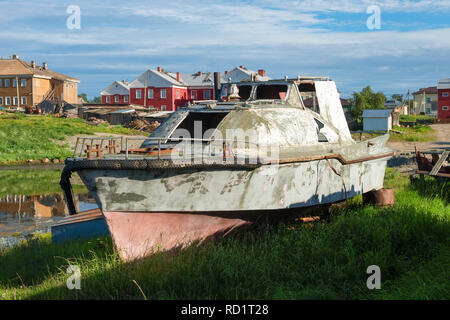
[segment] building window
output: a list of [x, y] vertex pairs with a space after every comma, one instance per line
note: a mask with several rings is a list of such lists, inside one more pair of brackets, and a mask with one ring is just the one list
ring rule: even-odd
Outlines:
[[124, 96], [124, 102], [128, 102], [128, 96]]
[[196, 96], [197, 91], [196, 90], [192, 90], [194, 91], [191, 91], [191, 99], [196, 99], [196, 98], [197, 94]]
[[162, 105], [161, 108], [162, 111], [166, 111], [166, 105]]
[[443, 106], [442, 109], [444, 111], [448, 111], [449, 110], [449, 106]]
[[181, 90], [177, 89], [176, 94], [177, 99], [180, 99], [180, 91]]
[[17, 87], [17, 81], [18, 80], [14, 79], [13, 78], [12, 87]]
[[447, 92], [443, 92], [442, 95], [444, 97], [448, 97], [449, 95], [449, 93]]
[[21, 103], [22, 105], [26, 105], [27, 103], [27, 97], [23, 96], [21, 98]]
[[17, 106], [18, 104], [18, 98], [19, 97], [15, 96], [13, 98], [13, 105]]
[[141, 99], [141, 91], [142, 90], [138, 89], [136, 91], [136, 99]]
[[27, 81], [26, 79], [21, 79], [21, 87], [26, 87]]
[[115, 96], [115, 103], [118, 103], [119, 101], [119, 96]]
[[153, 89], [149, 89], [148, 94], [148, 99], [153, 99], [154, 98], [154, 94]]
[[108, 96], [106, 96], [106, 103], [110, 103], [110, 97]]
[[0, 105], [3, 105], [3, 97], [0, 97]]
[[211, 94], [210, 90], [205, 90], [204, 93], [204, 99], [207, 100], [211, 99]]
[[4, 82], [4, 87], [10, 87], [10, 79], [5, 79]]
[[161, 89], [160, 93], [160, 97], [161, 99], [165, 99], [166, 97], [166, 89]]
[[430, 103], [431, 99], [430, 98], [426, 98], [426, 103]]
[[5, 97], [5, 105], [10, 105], [11, 103], [11, 98], [9, 97]]

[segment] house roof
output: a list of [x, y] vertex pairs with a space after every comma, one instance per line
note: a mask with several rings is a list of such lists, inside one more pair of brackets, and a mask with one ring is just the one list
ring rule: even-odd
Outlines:
[[365, 118], [387, 118], [391, 115], [392, 111], [393, 110], [381, 109], [365, 109], [363, 112], [362, 117]]
[[450, 78], [446, 79], [440, 79], [438, 82], [438, 87], [436, 87], [440, 90], [441, 89], [450, 89]]
[[45, 69], [41, 66], [37, 66], [33, 67], [30, 63], [19, 59], [0, 59], [0, 75], [4, 76], [4, 75], [8, 76], [19, 75], [30, 75], [47, 77], [63, 81], [80, 82], [79, 79], [62, 74], [48, 69]]
[[224, 83], [228, 82], [228, 79], [231, 78], [231, 82], [246, 81], [251, 81], [252, 79], [252, 75], [255, 75], [255, 80], [258, 81], [266, 81], [271, 80], [271, 78], [267, 76], [260, 76], [257, 71], [250, 70], [242, 66], [240, 66], [233, 69], [227, 73], [221, 74], [221, 82]]
[[413, 95], [424, 94], [422, 93], [429, 94], [437, 94], [438, 92], [437, 86], [433, 86], [435, 87], [421, 88], [416, 92], [413, 93]]
[[177, 80], [177, 74], [172, 72], [154, 70], [150, 69], [143, 73], [136, 79], [130, 83], [130, 88], [141, 88], [145, 86], [157, 87], [180, 86], [213, 86], [214, 83], [213, 78], [213, 74], [209, 72], [205, 73], [185, 74], [180, 74], [180, 81]]
[[104, 95], [125, 95], [129, 94], [129, 84], [126, 82], [119, 81], [115, 81], [103, 91], [99, 94]]

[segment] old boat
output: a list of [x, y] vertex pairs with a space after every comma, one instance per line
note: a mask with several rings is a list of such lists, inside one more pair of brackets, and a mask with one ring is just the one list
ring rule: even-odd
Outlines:
[[[352, 139], [345, 117], [335, 83], [327, 78], [313, 77], [299, 77], [295, 79], [231, 83], [222, 86], [221, 99], [192, 104], [175, 112], [135, 149], [130, 147], [131, 140], [121, 140], [120, 153], [111, 152], [113, 140], [109, 140], [108, 152], [104, 152], [103, 143], [90, 145], [86, 158], [83, 147], [67, 160], [61, 179], [61, 186], [65, 192], [71, 214], [76, 214], [72, 201], [70, 174], [75, 170], [94, 197], [104, 216], [116, 247], [124, 260], [134, 260], [159, 251], [185, 246], [253, 224], [263, 218], [277, 219], [282, 217], [299, 215], [306, 209], [341, 201], [347, 198], [382, 188], [386, 164], [393, 153], [386, 145], [388, 134], [358, 143]], [[312, 108], [306, 108], [302, 100], [310, 96], [314, 101]], [[82, 145], [89, 145], [89, 140], [84, 139]]]

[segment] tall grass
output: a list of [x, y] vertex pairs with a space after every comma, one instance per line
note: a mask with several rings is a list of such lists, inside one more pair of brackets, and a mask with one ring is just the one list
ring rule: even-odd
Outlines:
[[138, 132], [119, 126], [110, 126], [106, 125], [92, 126], [86, 123], [83, 119], [73, 118], [60, 118], [52, 116], [31, 116], [20, 114], [12, 115], [0, 116], [0, 162], [18, 161], [49, 159], [61, 159], [71, 156], [73, 150], [69, 150], [67, 145], [61, 145], [56, 143], [56, 141], [64, 141], [67, 137], [79, 134], [92, 134], [99, 132], [122, 134], [135, 134]]
[[[382, 208], [364, 205], [360, 196], [351, 200], [348, 207], [335, 210], [329, 219], [307, 224], [293, 222], [276, 226], [263, 225], [255, 230], [240, 233], [223, 240], [197, 247], [192, 247], [177, 253], [161, 253], [136, 263], [122, 263], [115, 252], [110, 239], [94, 239], [90, 241], [74, 241], [59, 245], [52, 244], [47, 236], [0, 253], [0, 298], [13, 299], [142, 299], [143, 295], [135, 283], [139, 284], [148, 299], [391, 299], [450, 299], [450, 284], [448, 271], [450, 266], [450, 209], [448, 205], [450, 183], [429, 179], [411, 182], [394, 170], [387, 170], [386, 186], [396, 188], [396, 205], [392, 208]], [[68, 263], [79, 265], [82, 271], [81, 290], [68, 290], [66, 284]], [[367, 290], [367, 267], [371, 265], [377, 265], [381, 268], [382, 290]]]

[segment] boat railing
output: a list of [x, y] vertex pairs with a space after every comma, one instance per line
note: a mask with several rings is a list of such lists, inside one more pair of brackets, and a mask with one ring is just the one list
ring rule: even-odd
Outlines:
[[[116, 137], [78, 137], [74, 149], [73, 157], [84, 158], [84, 154], [89, 159], [93, 158], [97, 159], [106, 157], [104, 155], [124, 154], [127, 160], [131, 155], [156, 156], [159, 160], [164, 155], [176, 151], [182, 155], [191, 157], [200, 154], [204, 157], [216, 157], [220, 156], [224, 158], [233, 157], [257, 155], [261, 147], [260, 144], [245, 140], [235, 139], [225, 139], [211, 138], [207, 139], [191, 138], [144, 137], [136, 137], [118, 136]], [[137, 141], [148, 142], [150, 143], [143, 143], [136, 149], [132, 144]]]

